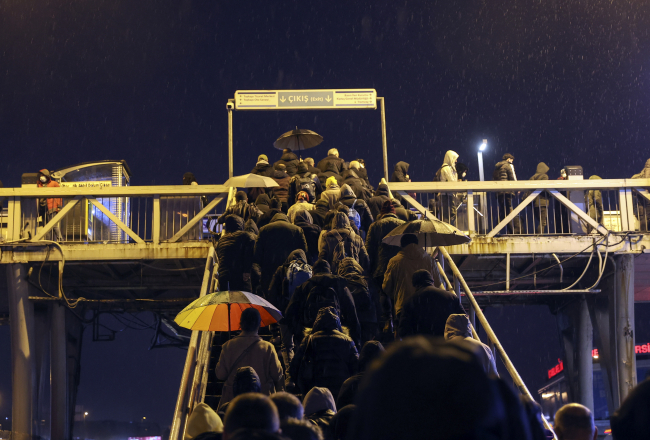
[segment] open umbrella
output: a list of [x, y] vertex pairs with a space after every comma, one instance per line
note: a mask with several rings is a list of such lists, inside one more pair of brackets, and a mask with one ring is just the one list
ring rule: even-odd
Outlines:
[[235, 176], [227, 180], [224, 184], [224, 186], [232, 187], [245, 188], [272, 187], [276, 187], [279, 186], [276, 181], [271, 178], [255, 174], [246, 174], [239, 176]]
[[210, 331], [224, 331], [239, 330], [241, 314], [245, 308], [256, 308], [261, 314], [261, 327], [278, 322], [282, 317], [282, 313], [266, 300], [252, 293], [240, 291], [220, 291], [202, 297], [194, 301], [179, 313], [174, 320], [179, 326], [193, 330]]
[[298, 129], [296, 126], [296, 129], [282, 134], [274, 143], [274, 147], [279, 150], [288, 149], [295, 151], [300, 151], [317, 146], [318, 145], [323, 142], [323, 137], [320, 135], [310, 130], [304, 129]]
[[456, 228], [449, 224], [436, 219], [431, 219], [418, 220], [408, 222], [399, 226], [389, 233], [382, 241], [388, 245], [400, 246], [401, 237], [406, 234], [412, 234], [417, 236], [419, 240], [419, 245], [423, 247], [442, 246], [450, 246], [469, 243], [472, 239]]

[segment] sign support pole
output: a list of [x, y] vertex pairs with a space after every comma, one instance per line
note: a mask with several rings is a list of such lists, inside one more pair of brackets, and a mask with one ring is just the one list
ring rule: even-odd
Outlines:
[[377, 97], [377, 99], [380, 103], [381, 120], [382, 138], [383, 159], [384, 165], [384, 177], [387, 181], [389, 180], [388, 169], [387, 148], [386, 129], [385, 112], [385, 108], [384, 97]]
[[228, 160], [229, 174], [229, 178], [233, 177], [233, 127], [232, 123], [233, 117], [232, 115], [234, 107], [234, 99], [229, 99], [227, 104], [228, 118]]

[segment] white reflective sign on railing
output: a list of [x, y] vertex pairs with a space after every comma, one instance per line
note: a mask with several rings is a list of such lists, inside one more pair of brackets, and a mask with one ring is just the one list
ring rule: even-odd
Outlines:
[[60, 187], [77, 188], [97, 188], [112, 187], [112, 181], [107, 180], [105, 181], [90, 181], [68, 182], [60, 182]]
[[240, 110], [263, 110], [322, 109], [377, 109], [377, 94], [375, 89], [326, 89], [324, 90], [259, 90], [237, 91], [235, 95], [235, 109]]

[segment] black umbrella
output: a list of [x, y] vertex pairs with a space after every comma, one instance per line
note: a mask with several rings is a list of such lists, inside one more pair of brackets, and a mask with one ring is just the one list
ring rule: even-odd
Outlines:
[[423, 220], [417, 220], [405, 223], [396, 228], [387, 235], [383, 240], [384, 243], [395, 246], [400, 246], [401, 239], [403, 235], [410, 234], [416, 235], [419, 240], [419, 245], [423, 247], [444, 246], [450, 246], [464, 244], [470, 242], [471, 238], [453, 226], [437, 219], [427, 219]]
[[279, 150], [288, 149], [295, 151], [300, 151], [317, 146], [318, 145], [323, 142], [323, 137], [320, 135], [310, 130], [304, 129], [298, 129], [296, 126], [296, 129], [282, 134], [274, 143], [274, 147]]

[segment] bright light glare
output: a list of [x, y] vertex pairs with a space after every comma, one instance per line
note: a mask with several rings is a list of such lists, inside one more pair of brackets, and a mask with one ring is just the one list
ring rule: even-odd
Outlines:
[[479, 147], [479, 151], [481, 151], [481, 152], [485, 150], [487, 146], [487, 139], [484, 139], [482, 143], [481, 143]]
[[87, 416], [88, 414], [88, 412], [85, 412], [84, 415]]

